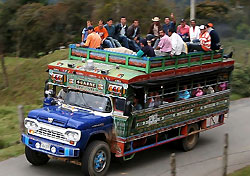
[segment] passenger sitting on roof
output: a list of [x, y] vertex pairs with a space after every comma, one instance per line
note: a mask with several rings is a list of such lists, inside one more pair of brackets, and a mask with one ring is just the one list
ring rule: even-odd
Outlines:
[[153, 48], [156, 48], [160, 40], [159, 37], [160, 37], [159, 35], [159, 31], [162, 30], [162, 27], [160, 23], [160, 18], [158, 17], [154, 17], [152, 20], [153, 22], [150, 27], [149, 31], [146, 37], [147, 40], [151, 42], [151, 46], [153, 46]]
[[213, 25], [212, 23], [208, 23], [207, 26], [206, 24], [207, 30], [211, 37], [211, 49], [214, 50], [219, 50], [221, 46], [220, 41], [220, 39], [218, 33], [214, 30]]
[[200, 40], [199, 38], [200, 42], [198, 43], [189, 43], [188, 46], [188, 50], [189, 52], [193, 52], [194, 50], [199, 51], [211, 51], [210, 46], [211, 48], [211, 38], [208, 32], [207, 33], [207, 28], [203, 25], [202, 25], [198, 28], [200, 28]]
[[158, 45], [155, 49], [155, 54], [158, 56], [169, 56], [172, 49], [172, 47], [171, 40], [169, 36], [165, 34], [164, 30], [161, 30], [159, 31], [160, 35], [160, 41]]
[[92, 22], [91, 21], [87, 21], [87, 27], [85, 27], [82, 31], [82, 43], [86, 42], [86, 41], [88, 34], [88, 27], [92, 26]]
[[199, 26], [196, 26], [196, 21], [197, 20], [194, 19], [190, 20], [190, 27], [189, 32], [190, 38], [190, 42], [193, 43], [199, 42], [199, 38], [200, 32]]
[[94, 28], [95, 32], [99, 34], [102, 40], [102, 45], [103, 43], [104, 47], [111, 48], [115, 48], [115, 47], [111, 42], [110, 40], [107, 40], [108, 34], [109, 36], [108, 32], [105, 27], [103, 27], [104, 25], [102, 20], [99, 20], [98, 25], [98, 26]]
[[190, 28], [186, 23], [185, 19], [181, 19], [180, 25], [177, 27], [177, 33], [180, 35], [184, 42], [188, 42], [190, 41], [189, 34], [189, 28]]
[[94, 48], [99, 48], [101, 44], [101, 37], [95, 32], [93, 27], [91, 26], [89, 27], [88, 28], [88, 35], [85, 43], [77, 44], [76, 43], [76, 47], [83, 47], [87, 48], [85, 47]]
[[121, 45], [118, 40], [115, 39], [115, 26], [113, 24], [113, 19], [109, 18], [111, 19], [108, 19], [106, 24], [104, 26], [108, 32], [109, 35], [108, 35], [107, 39], [111, 41], [112, 45], [116, 47], [121, 47]]
[[170, 54], [171, 56], [176, 55], [181, 55], [183, 53], [187, 53], [185, 45], [185, 43], [179, 35], [174, 32], [176, 31], [172, 28], [168, 30], [168, 34], [171, 40], [172, 49], [171, 50], [171, 54]]
[[155, 53], [153, 48], [150, 46], [148, 44], [146, 39], [141, 39], [140, 46], [141, 44], [141, 50], [138, 51], [137, 54], [138, 57], [145, 57], [143, 56], [150, 57], [155, 57]]
[[179, 100], [185, 100], [190, 98], [190, 93], [187, 89], [187, 85], [184, 85], [183, 88], [183, 90], [179, 92], [178, 97]]

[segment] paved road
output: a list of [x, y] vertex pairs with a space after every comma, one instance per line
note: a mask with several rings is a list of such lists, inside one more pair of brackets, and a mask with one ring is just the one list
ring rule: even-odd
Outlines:
[[[246, 151], [239, 153], [229, 155], [229, 172], [230, 172], [250, 164], [250, 99], [243, 99], [231, 103], [230, 114], [229, 118], [226, 121], [226, 125], [201, 133], [199, 142], [196, 148], [189, 152], [183, 152], [175, 149], [169, 145], [165, 145], [149, 150], [138, 153], [133, 160], [129, 161], [122, 165], [117, 163], [112, 162], [111, 167], [108, 173], [109, 176], [117, 176], [121, 175], [132, 176], [166, 176], [170, 175], [169, 168], [170, 170], [170, 163], [169, 158], [171, 153], [175, 151], [177, 158], [177, 176], [219, 176], [222, 172], [222, 158], [220, 157], [223, 151], [224, 133], [229, 133], [229, 153], [233, 153], [241, 151]], [[38, 167], [31, 166], [26, 160], [24, 155], [1, 162], [0, 163], [0, 176], [45, 176], [43, 175], [52, 176], [81, 176], [80, 167], [72, 164], [67, 164], [63, 162], [54, 160], [50, 161], [46, 166]]]

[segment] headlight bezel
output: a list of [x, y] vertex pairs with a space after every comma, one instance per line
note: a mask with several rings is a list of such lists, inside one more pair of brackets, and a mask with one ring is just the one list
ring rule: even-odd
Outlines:
[[37, 131], [39, 129], [39, 125], [38, 125], [37, 121], [29, 118], [25, 118], [24, 121], [24, 125], [27, 130], [28, 128], [28, 132], [30, 130]]
[[79, 131], [74, 130], [70, 129], [67, 129], [65, 133], [64, 134], [67, 140], [67, 141], [71, 141], [78, 142], [81, 138], [81, 132]]

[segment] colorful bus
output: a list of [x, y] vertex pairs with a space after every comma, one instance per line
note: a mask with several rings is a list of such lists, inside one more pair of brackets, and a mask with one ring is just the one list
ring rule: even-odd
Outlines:
[[25, 152], [27, 160], [34, 165], [42, 165], [47, 163], [51, 157], [81, 165], [84, 174], [97, 176], [106, 174], [110, 165], [111, 155], [125, 160], [132, 159], [135, 153], [173, 141], [177, 141], [184, 151], [188, 151], [194, 148], [198, 141], [199, 133], [223, 125], [229, 109], [230, 81], [235, 62], [231, 59], [223, 59], [223, 51], [197, 52], [171, 57], [145, 57], [141, 58], [131, 55], [95, 49], [77, 47], [70, 45], [68, 60], [59, 60], [48, 65], [49, 78], [45, 85], [45, 96], [43, 108], [30, 111], [24, 123], [28, 133], [22, 135], [22, 141], [26, 145]]

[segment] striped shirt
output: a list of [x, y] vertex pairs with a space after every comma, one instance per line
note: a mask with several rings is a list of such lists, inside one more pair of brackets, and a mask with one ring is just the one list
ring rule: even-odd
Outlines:
[[200, 42], [200, 43], [204, 51], [210, 51], [211, 49], [210, 50], [211, 44], [211, 38], [208, 32], [206, 30], [206, 32], [202, 34], [201, 32], [200, 35], [200, 40], [199, 38]]

